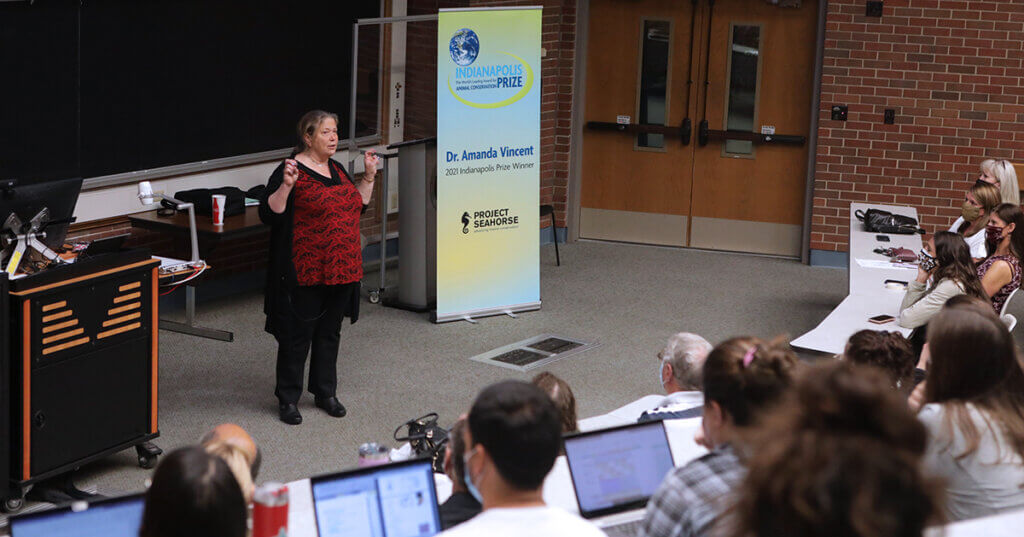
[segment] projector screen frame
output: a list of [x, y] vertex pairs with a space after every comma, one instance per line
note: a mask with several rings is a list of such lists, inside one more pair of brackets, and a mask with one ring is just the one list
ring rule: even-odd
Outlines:
[[[93, 177], [83, 178], [82, 192], [136, 183], [140, 181], [163, 179], [279, 160], [291, 155], [292, 147], [278, 149], [173, 165]], [[374, 134], [340, 140], [338, 146], [355, 150], [360, 147], [376, 145], [383, 141], [383, 124], [381, 110], [383, 99], [383, 76], [378, 76], [376, 96], [377, 104], [376, 124], [372, 126]], [[358, 27], [371, 21], [378, 23], [383, 19], [418, 19], [422, 17], [385, 17], [385, 1], [380, 0], [380, 18], [358, 19], [353, 22], [353, 54], [352, 77], [357, 76], [356, 63], [358, 59]], [[384, 32], [379, 33], [377, 69], [379, 74], [384, 73]], [[353, 93], [351, 97], [351, 109], [354, 110], [357, 95]], [[348, 119], [354, 131], [355, 115]], [[354, 92], [357, 81], [354, 77], [350, 82]]]

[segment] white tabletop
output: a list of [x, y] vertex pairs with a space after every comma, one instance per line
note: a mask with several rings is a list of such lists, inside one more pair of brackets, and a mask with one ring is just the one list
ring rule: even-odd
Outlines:
[[943, 527], [930, 528], [926, 533], [927, 537], [1019, 537], [1022, 533], [1022, 527], [1024, 527], [1024, 509], [983, 518], [962, 521], [949, 524]]
[[864, 224], [856, 218], [855, 211], [866, 211], [871, 208], [884, 210], [918, 219], [917, 210], [912, 207], [857, 203], [852, 203], [849, 216], [850, 222], [849, 251], [849, 295], [865, 294], [873, 295], [880, 289], [884, 289], [884, 280], [891, 279], [906, 281], [915, 277], [915, 270], [866, 268], [860, 266], [856, 260], [861, 259], [885, 261], [889, 259], [872, 251], [877, 248], [904, 247], [916, 253], [922, 249], [921, 235], [885, 234], [890, 238], [890, 242], [882, 242], [877, 239], [878, 233], [870, 233], [864, 230]]
[[858, 261], [887, 262], [888, 258], [872, 251], [877, 248], [902, 247], [917, 253], [922, 249], [921, 235], [886, 234], [890, 239], [889, 243], [877, 240], [878, 234], [865, 231], [863, 223], [855, 217], [855, 212], [874, 208], [917, 218], [917, 210], [911, 207], [858, 203], [852, 203], [849, 215], [850, 222], [848, 282], [849, 294], [816, 328], [791, 341], [793, 346], [837, 355], [842, 352], [849, 337], [854, 333], [863, 329], [899, 331], [907, 336], [912, 330], [899, 327], [894, 320], [884, 324], [874, 324], [867, 321], [871, 317], [886, 314], [898, 317], [900, 303], [904, 294], [903, 289], [892, 289], [886, 286], [886, 280], [909, 282], [916, 277], [916, 264], [898, 268], [878, 268], [862, 266]]
[[882, 324], [869, 323], [868, 319], [875, 316], [885, 314], [898, 318], [898, 310], [904, 294], [903, 290], [884, 289], [875, 296], [861, 295], [849, 295], [813, 330], [790, 342], [794, 346], [832, 354], [842, 353], [850, 336], [861, 330], [867, 329], [874, 330], [897, 331], [908, 337], [912, 330], [898, 326], [895, 320]]

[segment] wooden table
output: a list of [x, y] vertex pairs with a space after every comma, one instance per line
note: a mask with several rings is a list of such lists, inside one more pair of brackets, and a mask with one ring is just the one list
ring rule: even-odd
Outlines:
[[[212, 222], [212, 217], [196, 215], [196, 225], [197, 233], [200, 239], [219, 240], [239, 237], [257, 233], [266, 229], [265, 225], [260, 221], [257, 206], [246, 207], [243, 214], [226, 217], [223, 225], [215, 226]], [[128, 216], [132, 226], [153, 231], [185, 234], [189, 233], [188, 212], [177, 212], [174, 216], [164, 217], [158, 216], [157, 211], [153, 210]]]
[[[240, 238], [262, 232], [267, 228], [259, 219], [257, 206], [246, 207], [243, 214], [226, 217], [223, 225], [217, 226], [213, 224], [212, 217], [196, 215], [196, 229], [199, 242], [200, 257], [205, 257], [202, 247], [207, 246], [207, 254], [219, 241]], [[195, 286], [187, 282], [185, 299], [186, 313], [185, 323], [161, 319], [159, 325], [161, 329], [202, 337], [224, 341], [233, 341], [233, 332], [202, 327], [195, 325]], [[172, 216], [162, 217], [154, 210], [128, 216], [133, 228], [139, 228], [161, 233], [187, 236], [189, 232], [188, 212], [177, 212]]]

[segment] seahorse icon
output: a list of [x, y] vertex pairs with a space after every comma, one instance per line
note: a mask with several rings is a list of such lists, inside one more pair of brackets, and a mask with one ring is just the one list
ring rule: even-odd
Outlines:
[[464, 212], [461, 219], [463, 226], [462, 232], [465, 234], [469, 234], [469, 230], [470, 216], [468, 212]]

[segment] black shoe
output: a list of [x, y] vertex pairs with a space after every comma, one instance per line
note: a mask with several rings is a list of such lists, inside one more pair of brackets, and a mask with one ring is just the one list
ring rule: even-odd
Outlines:
[[323, 410], [332, 417], [344, 417], [347, 413], [345, 408], [335, 396], [325, 398], [315, 397], [315, 405]]
[[295, 403], [283, 403], [279, 405], [279, 416], [281, 421], [290, 425], [297, 425], [302, 423], [302, 417]]

